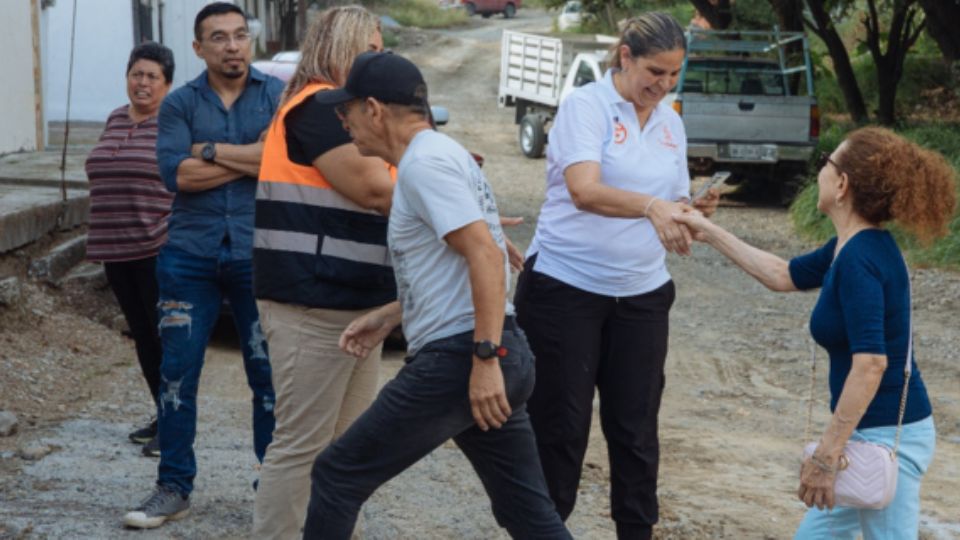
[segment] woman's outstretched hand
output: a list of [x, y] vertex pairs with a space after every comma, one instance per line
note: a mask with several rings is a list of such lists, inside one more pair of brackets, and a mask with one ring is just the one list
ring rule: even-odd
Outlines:
[[689, 232], [694, 240], [701, 242], [706, 242], [706, 230], [713, 226], [712, 222], [701, 212], [695, 209], [691, 209], [680, 213], [673, 214], [672, 219], [677, 223], [684, 226]]

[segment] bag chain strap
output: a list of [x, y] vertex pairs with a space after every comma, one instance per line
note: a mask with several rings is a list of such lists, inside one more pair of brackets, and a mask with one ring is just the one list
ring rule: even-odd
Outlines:
[[[912, 293], [912, 286], [910, 279], [909, 269], [907, 266], [908, 290], [910, 302], [909, 323], [908, 347], [904, 370], [904, 384], [901, 395], [893, 454], [897, 456], [902, 429], [902, 424], [907, 400], [909, 380], [912, 372], [913, 348]], [[810, 391], [809, 395], [807, 417], [804, 433], [804, 442], [809, 441], [811, 428], [816, 378], [816, 343], [811, 337], [810, 342], [811, 370]]]

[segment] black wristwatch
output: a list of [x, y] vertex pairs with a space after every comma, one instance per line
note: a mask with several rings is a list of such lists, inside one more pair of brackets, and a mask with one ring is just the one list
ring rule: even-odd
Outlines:
[[483, 360], [487, 360], [495, 358], [504, 358], [508, 353], [507, 349], [488, 340], [482, 340], [484, 341], [475, 342], [473, 348], [473, 352], [476, 357]]
[[201, 156], [204, 161], [208, 163], [214, 163], [216, 158], [216, 150], [215, 143], [209, 142], [202, 147], [201, 152]]

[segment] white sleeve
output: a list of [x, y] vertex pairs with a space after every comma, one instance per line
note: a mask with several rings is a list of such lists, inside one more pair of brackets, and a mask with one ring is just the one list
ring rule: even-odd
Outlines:
[[605, 111], [596, 101], [587, 87], [574, 92], [561, 103], [549, 133], [549, 143], [553, 150], [552, 154], [558, 158], [560, 170], [564, 171], [573, 164], [588, 161], [600, 163], [603, 155], [604, 144], [609, 130]]

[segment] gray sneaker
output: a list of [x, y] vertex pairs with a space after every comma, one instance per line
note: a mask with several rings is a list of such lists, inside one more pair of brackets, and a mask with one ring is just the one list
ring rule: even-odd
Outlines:
[[147, 529], [159, 527], [168, 520], [176, 520], [186, 516], [189, 511], [189, 499], [184, 497], [173, 489], [159, 484], [153, 493], [148, 497], [135, 509], [125, 514], [123, 523], [128, 527]]

